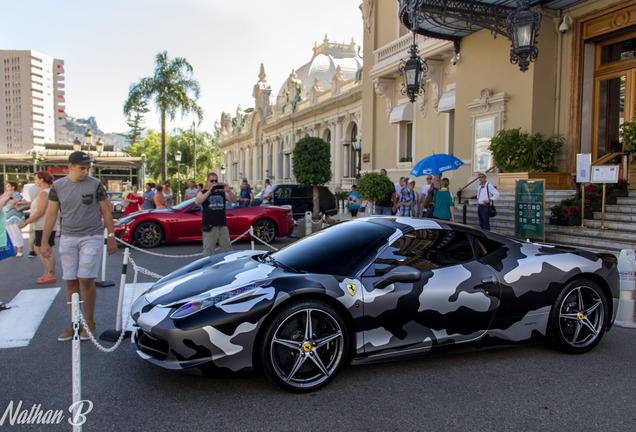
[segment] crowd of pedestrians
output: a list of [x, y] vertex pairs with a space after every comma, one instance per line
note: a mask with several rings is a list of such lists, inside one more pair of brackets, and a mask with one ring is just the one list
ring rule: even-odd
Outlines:
[[[441, 175], [427, 175], [425, 179], [426, 183], [417, 192], [415, 179], [410, 179], [406, 177], [402, 177], [394, 184], [395, 188], [386, 197], [375, 202], [374, 213], [378, 215], [392, 215], [421, 218], [433, 218], [455, 222], [455, 201], [450, 188], [450, 182], [448, 178], [441, 178]], [[492, 201], [496, 200], [500, 195], [497, 189], [490, 183], [486, 181], [487, 177], [485, 171], [478, 174], [479, 183], [477, 194], [479, 226], [484, 229], [490, 229], [488, 207]], [[356, 200], [350, 192], [348, 200], [350, 213], [355, 216], [352, 205]], [[381, 169], [379, 174], [387, 176], [387, 170]], [[351, 190], [355, 193], [355, 184]]]

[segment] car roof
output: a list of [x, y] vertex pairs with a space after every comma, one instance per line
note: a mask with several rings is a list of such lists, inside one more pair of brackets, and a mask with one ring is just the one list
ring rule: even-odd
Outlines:
[[415, 230], [424, 229], [450, 229], [470, 233], [479, 237], [483, 237], [502, 242], [507, 242], [515, 240], [489, 231], [458, 223], [436, 219], [426, 218], [417, 218], [394, 216], [369, 216], [352, 219], [356, 221], [375, 223], [380, 224], [397, 229], [405, 233]]

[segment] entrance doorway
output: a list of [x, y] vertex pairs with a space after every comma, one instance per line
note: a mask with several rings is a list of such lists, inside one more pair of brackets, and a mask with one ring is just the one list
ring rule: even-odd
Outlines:
[[592, 139], [592, 159], [596, 160], [606, 155], [621, 152], [622, 148], [618, 134], [620, 125], [626, 121], [633, 121], [635, 114], [636, 90], [636, 31], [632, 30], [623, 34], [603, 39], [597, 42], [595, 48], [594, 75], [594, 117]]

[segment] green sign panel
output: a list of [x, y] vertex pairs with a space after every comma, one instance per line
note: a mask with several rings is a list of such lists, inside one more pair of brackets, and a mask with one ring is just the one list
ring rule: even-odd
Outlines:
[[545, 239], [545, 189], [544, 191], [545, 180], [516, 180], [515, 195], [515, 235], [519, 237]]

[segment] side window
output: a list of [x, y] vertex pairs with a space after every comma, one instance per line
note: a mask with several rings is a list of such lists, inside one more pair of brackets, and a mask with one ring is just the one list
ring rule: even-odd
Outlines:
[[291, 191], [289, 187], [280, 187], [282, 188], [278, 188], [275, 192], [275, 196], [279, 198], [289, 198], [291, 193]]
[[397, 240], [381, 253], [374, 263], [375, 276], [382, 276], [398, 266], [410, 266], [422, 271], [430, 270], [460, 264], [474, 259], [471, 243], [467, 234], [450, 230], [429, 229], [431, 230], [420, 230], [408, 233]]
[[291, 190], [291, 197], [296, 198], [300, 198], [312, 195], [313, 191], [311, 189], [313, 188], [306, 188], [296, 187]]
[[484, 238], [479, 237], [469, 236], [471, 243], [473, 247], [474, 253], [477, 259], [480, 259], [492, 253], [501, 249], [502, 245], [501, 243]]

